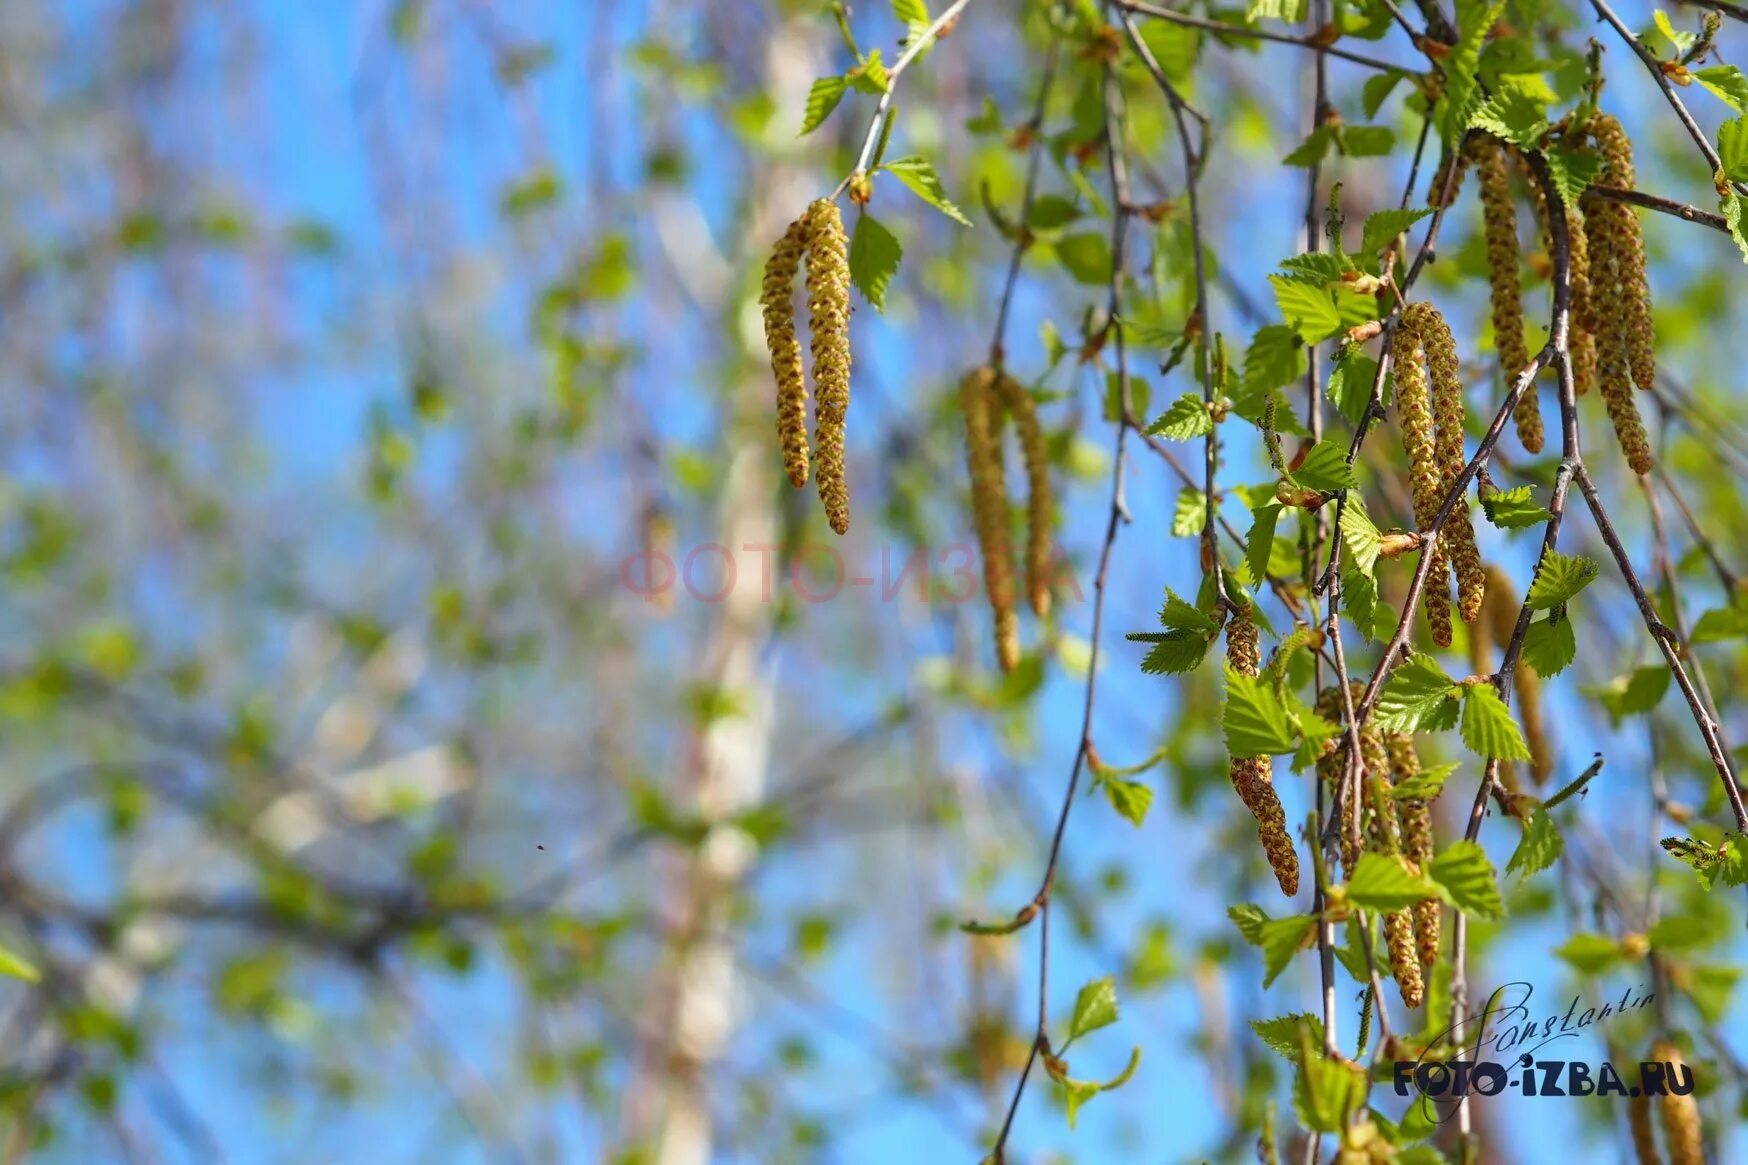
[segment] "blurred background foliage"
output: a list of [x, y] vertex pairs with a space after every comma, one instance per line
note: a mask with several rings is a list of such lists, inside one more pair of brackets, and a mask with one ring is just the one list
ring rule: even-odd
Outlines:
[[[892, 153], [926, 156], [974, 226], [961, 227], [882, 175], [869, 207], [904, 246], [882, 314], [858, 304], [850, 450], [858, 525], [836, 541], [809, 497], [781, 486], [756, 291], [765, 255], [788, 221], [850, 171], [875, 98], [852, 87], [823, 129], [798, 138], [810, 85], [857, 63], [825, 6], [784, 0], [504, 3], [476, 0], [304, 5], [193, 0], [72, 0], [0, 7], [0, 737], [0, 936], [19, 973], [0, 988], [0, 1157], [44, 1161], [744, 1161], [975, 1160], [986, 1148], [1028, 1044], [1036, 936], [967, 937], [955, 923], [1008, 916], [1033, 890], [1075, 745], [1111, 453], [1105, 359], [1085, 351], [1102, 318], [1101, 172], [1082, 97], [1099, 67], [1049, 26], [1045, 3], [971, 3], [955, 32], [906, 75]], [[1080, 805], [1060, 869], [1050, 1014], [1067, 1020], [1079, 984], [1114, 975], [1122, 1018], [1075, 1056], [1102, 1079], [1144, 1048], [1135, 1078], [1066, 1124], [1061, 1095], [1035, 1080], [1016, 1129], [1013, 1160], [1247, 1160], [1267, 1100], [1287, 1111], [1288, 1066], [1253, 1037], [1247, 1021], [1315, 1007], [1305, 959], [1271, 987], [1224, 911], [1275, 892], [1225, 771], [1216, 680], [1146, 677], [1122, 632], [1153, 629], [1163, 587], [1193, 594], [1201, 572], [1170, 467], [1132, 445], [1128, 511], [1109, 577], [1095, 742], [1152, 800]], [[1649, 967], [1595, 887], [1661, 912], [1664, 989], [1697, 1045], [1722, 1160], [1741, 1152], [1740, 896], [1706, 889], [1655, 846], [1672, 809], [1714, 843], [1727, 816], [1685, 707], [1632, 678], [1657, 657], [1608, 570], [1583, 607], [1578, 664], [1547, 692], [1559, 785], [1604, 753], [1605, 774], [1561, 816], [1567, 857], [1550, 873], [1506, 880], [1510, 921], [1476, 926], [1473, 985], [1526, 980], [1550, 1006], [1653, 989]], [[1665, 393], [1650, 419], [1662, 469], [1646, 494], [1602, 437], [1592, 464], [1664, 609], [1728, 610], [1744, 555], [1740, 267], [1726, 237], [1646, 214]], [[1266, 276], [1303, 245], [1304, 169], [1281, 165], [1309, 130], [1308, 53], [1147, 23], [1166, 71], [1218, 119], [1203, 192], [1215, 292], [1208, 325], [1241, 352], [1275, 317]], [[957, 379], [987, 357], [1032, 137], [1050, 140], [1005, 344], [1008, 366], [1039, 392], [1059, 484], [1066, 581], [1014, 674], [993, 673], [986, 612], [974, 588]], [[1166, 107], [1129, 71], [1134, 182], [1155, 209], [1134, 240], [1136, 364], [1149, 417], [1194, 384], [1186, 369], [1157, 373], [1194, 300], [1182, 190]], [[1365, 70], [1332, 61], [1330, 95], [1345, 121], [1380, 128], [1324, 161], [1351, 224], [1398, 199], [1420, 123], [1401, 92], [1365, 116]], [[1618, 1152], [1621, 1105], [1527, 1100], [1480, 1110], [1490, 1162]], [[1711, 185], [1641, 69], [1611, 45], [1606, 102], [1635, 130], [1645, 188], [1705, 204]], [[1479, 399], [1497, 399], [1478, 216], [1465, 209], [1421, 286], [1453, 319]], [[1543, 0], [1511, 0], [1506, 14], [1555, 76], [1582, 55], [1591, 20]], [[1739, 739], [1747, 658], [1741, 623], [1695, 653]], [[1412, 526], [1392, 443], [1372, 442], [1361, 476], [1379, 526]], [[844, 27], [891, 62], [906, 28], [871, 0]], [[1534, 539], [1485, 530], [1484, 552], [1525, 583]], [[1260, 442], [1232, 434], [1224, 472], [1243, 484], [1269, 478]], [[1504, 445], [1501, 484], [1550, 481], [1553, 464]], [[1502, 867], [1519, 831], [1503, 819], [1481, 835]], [[1028, 124], [1046, 57], [1059, 68], [1040, 126]], [[1361, 48], [1414, 69], [1400, 34]], [[1578, 514], [1567, 547], [1605, 555]], [[1289, 821], [1303, 820], [1310, 792], [1284, 787]]]

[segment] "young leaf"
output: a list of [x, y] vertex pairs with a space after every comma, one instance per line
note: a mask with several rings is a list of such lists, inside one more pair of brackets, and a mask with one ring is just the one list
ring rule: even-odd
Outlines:
[[1582, 973], [1594, 975], [1603, 973], [1626, 959], [1626, 953], [1617, 940], [1602, 934], [1578, 932], [1553, 953]]
[[1364, 1103], [1367, 1087], [1365, 1071], [1359, 1064], [1323, 1058], [1321, 1048], [1314, 1048], [1301, 1065], [1295, 1081], [1293, 1100], [1296, 1115], [1305, 1128], [1318, 1133], [1339, 1133], [1346, 1127], [1349, 1115]]
[[813, 82], [806, 100], [804, 120], [799, 136], [805, 136], [820, 126], [838, 106], [848, 86], [844, 76], [823, 77]]
[[1497, 0], [1489, 6], [1482, 0], [1461, 0], [1455, 5], [1460, 38], [1441, 64], [1445, 79], [1444, 93], [1433, 109], [1435, 124], [1445, 142], [1454, 148], [1461, 138], [1480, 95], [1478, 70], [1481, 52], [1488, 33], [1497, 22], [1505, 7], [1505, 0]]
[[1603, 161], [1599, 154], [1586, 150], [1576, 150], [1566, 146], [1555, 145], [1545, 149], [1544, 156], [1551, 177], [1563, 203], [1568, 207], [1576, 206], [1579, 198], [1601, 172]]
[[944, 188], [932, 164], [924, 158], [912, 156], [885, 163], [883, 169], [895, 176], [922, 200], [963, 226], [972, 226], [971, 222], [946, 195]]
[[1748, 637], [1748, 609], [1728, 607], [1709, 610], [1703, 613], [1692, 629], [1690, 642], [1694, 644], [1724, 641]]
[[1507, 490], [1495, 490], [1481, 497], [1481, 508], [1488, 521], [1500, 529], [1517, 529], [1535, 525], [1551, 519], [1552, 513], [1535, 501], [1531, 485], [1523, 485]]
[[1531, 624], [1525, 636], [1521, 657], [1540, 677], [1556, 676], [1574, 661], [1576, 654], [1576, 642], [1571, 619], [1554, 614]]
[[1331, 338], [1342, 330], [1341, 317], [1330, 294], [1326, 289], [1278, 275], [1271, 275], [1268, 280], [1274, 288], [1277, 301], [1288, 325], [1305, 343], [1314, 344]]
[[1153, 675], [1187, 673], [1198, 667], [1206, 656], [1212, 641], [1208, 635], [1192, 632], [1174, 630], [1161, 633], [1153, 632], [1131, 633], [1126, 637], [1132, 641], [1149, 643], [1153, 645], [1141, 664], [1142, 673]]
[[1083, 1035], [1114, 1023], [1118, 1017], [1118, 1004], [1114, 977], [1108, 976], [1084, 984], [1077, 995], [1069, 1029], [1068, 1040], [1072, 1041]]
[[1303, 343], [1290, 327], [1283, 325], [1267, 325], [1257, 331], [1246, 353], [1244, 367], [1243, 386], [1247, 394], [1264, 392], [1291, 384], [1304, 376], [1307, 364]]
[[1556, 551], [1549, 551], [1545, 556], [1531, 586], [1528, 597], [1528, 605], [1533, 609], [1551, 609], [1567, 603], [1596, 577], [1598, 567], [1595, 561], [1581, 556], [1569, 556]]
[[1506, 874], [1521, 870], [1526, 877], [1552, 866], [1563, 853], [1563, 839], [1548, 813], [1538, 806], [1523, 827], [1522, 836], [1506, 867]]
[[872, 216], [865, 213], [858, 218], [851, 240], [849, 261], [852, 280], [870, 304], [883, 311], [887, 290], [902, 258], [902, 248], [898, 240]]
[[1112, 268], [1109, 242], [1104, 234], [1097, 232], [1082, 232], [1062, 238], [1055, 245], [1057, 256], [1065, 269], [1079, 282], [1090, 285], [1103, 285], [1109, 282]]
[[1367, 257], [1375, 256], [1385, 249], [1396, 237], [1433, 212], [1432, 208], [1390, 208], [1373, 213], [1366, 218], [1362, 231], [1361, 254]]
[[1723, 123], [1718, 130], [1718, 151], [1725, 177], [1732, 181], [1748, 181], [1748, 117], [1740, 117]]
[[1433, 881], [1444, 887], [1450, 902], [1459, 909], [1480, 918], [1495, 919], [1504, 917], [1505, 909], [1494, 871], [1479, 843], [1460, 839], [1434, 859], [1427, 872]]
[[1348, 557], [1347, 559], [1359, 573], [1371, 578], [1382, 546], [1382, 536], [1367, 513], [1357, 493], [1349, 493], [1342, 511], [1339, 528]]
[[1184, 393], [1170, 407], [1145, 430], [1148, 434], [1161, 436], [1169, 440], [1189, 440], [1205, 436], [1213, 431], [1214, 424], [1202, 397], [1193, 393]]
[[1308, 451], [1298, 467], [1290, 472], [1291, 479], [1298, 484], [1321, 493], [1330, 493], [1357, 487], [1357, 478], [1352, 466], [1347, 463], [1345, 449], [1335, 441], [1319, 441]]
[[1439, 890], [1423, 877], [1411, 873], [1399, 857], [1368, 851], [1362, 855], [1345, 888], [1346, 898], [1357, 907], [1384, 913], [1394, 912], [1439, 894]]
[[1385, 101], [1406, 74], [1393, 71], [1378, 73], [1368, 78], [1362, 89], [1362, 109], [1368, 119], [1375, 117]]
[[1538, 149], [1541, 136], [1547, 127], [1543, 104], [1522, 89], [1506, 89], [1494, 95], [1476, 108], [1469, 120], [1470, 127], [1481, 129], [1505, 141], [1526, 149]]
[[1692, 71], [1692, 77], [1713, 94], [1728, 104], [1739, 114], [1748, 113], [1748, 79], [1736, 65], [1718, 65]]
[[[1377, 373], [1377, 362], [1354, 345], [1345, 347], [1338, 353], [1328, 386], [1328, 397], [1349, 423], [1357, 426], [1369, 406]], [[1392, 379], [1387, 373], [1384, 386], [1383, 403], [1388, 403]]]
[[1475, 683], [1467, 688], [1464, 702], [1461, 731], [1464, 742], [1472, 750], [1484, 756], [1506, 760], [1529, 760], [1530, 754], [1506, 704], [1490, 683]]
[[1222, 714], [1222, 727], [1229, 754], [1236, 758], [1286, 754], [1295, 750], [1296, 736], [1281, 698], [1261, 678], [1246, 676], [1226, 666], [1227, 692]]
[[1394, 670], [1380, 692], [1375, 715], [1380, 728], [1388, 732], [1414, 732], [1424, 728], [1450, 728], [1455, 722], [1454, 681], [1442, 671], [1429, 655], [1417, 653]]
[[1279, 504], [1269, 503], [1257, 507], [1253, 513], [1253, 522], [1247, 539], [1245, 563], [1251, 585], [1260, 587], [1268, 577], [1268, 566], [1273, 548], [1277, 523], [1282, 508]]
[[1265, 1020], [1251, 1020], [1250, 1027], [1268, 1048], [1293, 1061], [1297, 1061], [1301, 1051], [1300, 1032], [1304, 1030], [1312, 1047], [1321, 1048], [1324, 1043], [1324, 1031], [1321, 1019], [1312, 1013], [1305, 1012], [1287, 1015]]
[[1175, 505], [1171, 531], [1174, 536], [1191, 537], [1201, 534], [1206, 524], [1207, 514], [1204, 494], [1199, 490], [1184, 488], [1179, 491]]
[[1138, 827], [1143, 823], [1152, 803], [1153, 789], [1143, 782], [1117, 778], [1106, 778], [1099, 782], [1103, 788], [1108, 802], [1118, 813], [1132, 824]]
[[1436, 797], [1448, 779], [1459, 766], [1455, 761], [1446, 764], [1424, 768], [1419, 774], [1398, 783], [1391, 789], [1391, 795], [1397, 799], [1415, 799], [1430, 800]]

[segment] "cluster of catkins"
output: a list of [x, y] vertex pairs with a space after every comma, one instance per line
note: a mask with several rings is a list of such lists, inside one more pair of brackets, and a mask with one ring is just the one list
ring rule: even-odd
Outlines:
[[818, 397], [815, 438], [818, 488], [831, 528], [841, 536], [849, 529], [849, 500], [845, 461], [845, 425], [849, 400], [850, 348], [849, 337], [850, 283], [847, 236], [835, 201], [823, 198], [813, 202], [776, 243], [765, 267], [761, 295], [766, 338], [777, 390], [777, 429], [787, 476], [796, 488], [806, 485], [811, 459], [806, 430], [807, 392], [795, 319], [793, 292], [794, 280], [805, 259], [813, 374]]
[[[1359, 732], [1361, 803], [1359, 807], [1364, 827], [1357, 838], [1344, 828], [1341, 855], [1344, 870], [1351, 876], [1363, 849], [1402, 858], [1413, 872], [1420, 873], [1433, 859], [1434, 847], [1431, 800], [1397, 795], [1396, 786], [1420, 775], [1421, 765], [1410, 734], [1382, 732], [1369, 726]], [[1417, 1007], [1423, 1002], [1425, 977], [1436, 967], [1441, 941], [1441, 916], [1438, 901], [1430, 898], [1384, 916], [1383, 927], [1389, 964], [1406, 1007]], [[1348, 766], [1348, 743], [1345, 734], [1316, 762], [1319, 778], [1340, 789]], [[1319, 694], [1316, 711], [1331, 722], [1344, 723], [1343, 697], [1339, 686], [1330, 686]], [[1352, 682], [1347, 696], [1355, 705], [1360, 701], [1363, 685]]]
[[[1662, 1126], [1669, 1165], [1705, 1165], [1701, 1118], [1697, 1102], [1691, 1094], [1680, 1095], [1667, 1091], [1654, 1102]], [[1627, 1108], [1628, 1123], [1636, 1162], [1640, 1165], [1662, 1165], [1663, 1159], [1659, 1154], [1652, 1118], [1653, 1101], [1650, 1096], [1634, 1095], [1629, 1100]], [[1686, 1063], [1678, 1048], [1668, 1040], [1658, 1040], [1651, 1047], [1648, 1060], [1666, 1065], [1666, 1071], [1679, 1071]]]
[[985, 366], [968, 373], [961, 385], [966, 424], [966, 446], [974, 525], [983, 561], [986, 591], [993, 612], [998, 663], [1004, 672], [1016, 667], [1020, 654], [1009, 505], [1003, 450], [1003, 430], [1006, 419], [1013, 420], [1025, 463], [1028, 484], [1026, 582], [1029, 604], [1039, 619], [1048, 615], [1051, 604], [1050, 580], [1053, 510], [1046, 443], [1032, 395], [1003, 370]]
[[[1464, 434], [1465, 408], [1454, 339], [1439, 310], [1424, 301], [1409, 304], [1402, 311], [1392, 342], [1392, 357], [1396, 370], [1396, 400], [1405, 453], [1408, 458], [1412, 498], [1417, 524], [1424, 533], [1432, 525], [1443, 501], [1465, 469]], [[1435, 645], [1448, 648], [1452, 641], [1449, 572], [1454, 567], [1458, 590], [1458, 604], [1464, 623], [1473, 623], [1480, 613], [1485, 594], [1485, 578], [1467, 505], [1460, 499], [1429, 552], [1432, 557], [1424, 592], [1424, 605]]]
[[[1597, 194], [1596, 187], [1634, 190], [1635, 178], [1632, 146], [1617, 118], [1595, 111], [1578, 127], [1567, 128], [1562, 138], [1570, 145], [1594, 145], [1604, 165], [1595, 183], [1567, 213], [1570, 267], [1571, 315], [1568, 349], [1577, 395], [1598, 386], [1622, 451], [1635, 474], [1650, 472], [1650, 448], [1632, 389], [1651, 390], [1655, 374], [1652, 317], [1643, 241], [1637, 213], [1631, 206]], [[1514, 160], [1525, 173], [1546, 250], [1552, 251], [1545, 192], [1531, 174], [1521, 152], [1480, 131], [1470, 133], [1461, 150], [1447, 156], [1434, 176], [1428, 199], [1449, 206], [1469, 169], [1476, 171], [1482, 210], [1496, 344], [1508, 383], [1531, 363], [1524, 330], [1516, 214], [1506, 164]], [[1521, 443], [1531, 453], [1540, 453], [1546, 440], [1537, 394], [1525, 391], [1512, 417]]]
[[[1253, 757], [1231, 757], [1229, 765], [1229, 776], [1238, 794], [1257, 822], [1259, 839], [1282, 892], [1289, 897], [1298, 892], [1300, 874], [1296, 850], [1286, 825], [1285, 814], [1272, 782], [1272, 757], [1265, 755]], [[1226, 629], [1226, 660], [1235, 672], [1252, 677], [1260, 675], [1261, 661], [1259, 633], [1251, 608], [1246, 605], [1234, 608]]]

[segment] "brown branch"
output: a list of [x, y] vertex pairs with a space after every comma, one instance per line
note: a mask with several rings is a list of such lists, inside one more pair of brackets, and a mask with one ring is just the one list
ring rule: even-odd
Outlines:
[[1721, 215], [1699, 209], [1691, 205], [1634, 190], [1629, 190], [1598, 184], [1589, 188], [1588, 193], [1596, 197], [1628, 204], [1655, 211], [1712, 228], [1727, 235], [1730, 231], [1727, 222]]

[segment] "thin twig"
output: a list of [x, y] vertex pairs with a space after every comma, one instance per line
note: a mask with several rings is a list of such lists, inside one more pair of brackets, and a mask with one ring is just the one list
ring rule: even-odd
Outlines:
[[1635, 190], [1626, 190], [1602, 184], [1597, 184], [1589, 188], [1588, 193], [1599, 198], [1629, 204], [1658, 212], [1709, 227], [1726, 235], [1730, 233], [1727, 222], [1721, 215], [1699, 209], [1691, 205]]
[[912, 40], [904, 52], [887, 72], [887, 83], [872, 118], [854, 169], [843, 180], [830, 196], [835, 200], [860, 175], [864, 174], [871, 163], [874, 150], [882, 134], [882, 129], [890, 113], [900, 77], [922, 52], [939, 38], [943, 29], [955, 21], [970, 0], [955, 0], [926, 30]]
[[1231, 24], [1175, 11], [1132, 0], [1114, 0], [1117, 7], [1129, 13], [1226, 36], [1267, 41], [1304, 48], [1322, 57], [1335, 57], [1373, 69], [1407, 74], [1413, 71], [1407, 67], [1322, 43], [1309, 36], [1295, 36], [1258, 27]]

